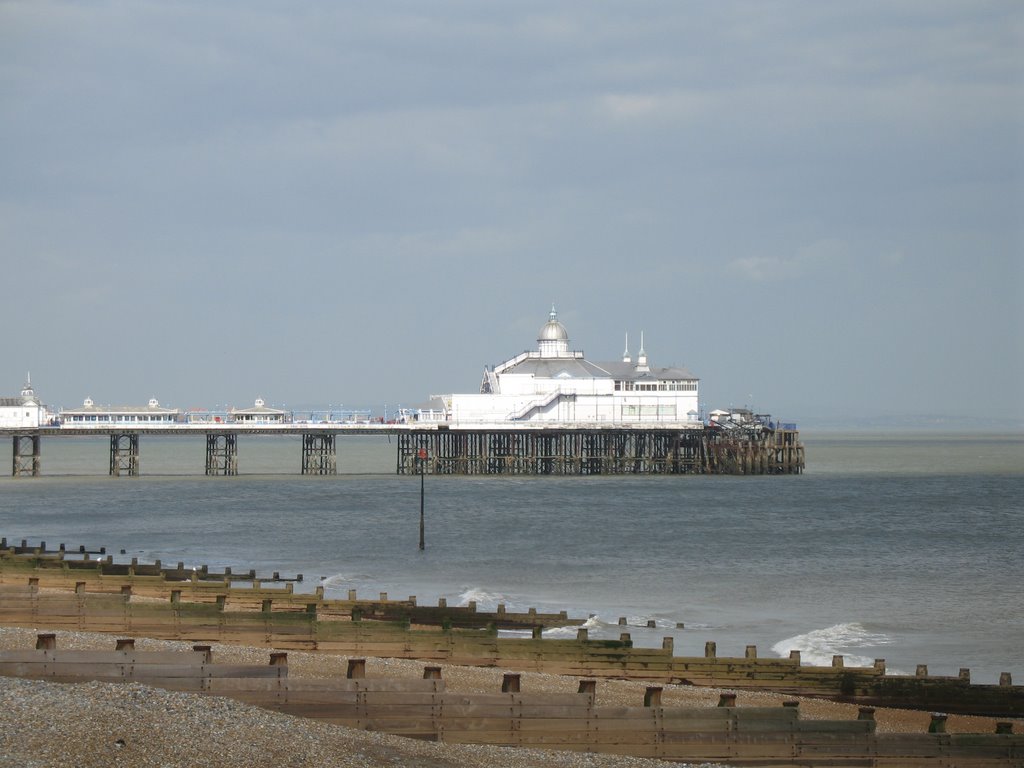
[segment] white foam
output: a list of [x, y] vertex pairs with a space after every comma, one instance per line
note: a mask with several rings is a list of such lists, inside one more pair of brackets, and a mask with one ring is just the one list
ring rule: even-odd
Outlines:
[[498, 604], [505, 604], [507, 608], [509, 601], [508, 596], [501, 593], [497, 593], [489, 592], [482, 588], [478, 587], [469, 587], [458, 595], [458, 606], [467, 606], [471, 602], [475, 602], [479, 610], [488, 611], [496, 611]]
[[654, 629], [677, 629], [677, 621], [665, 618], [630, 615], [626, 617], [627, 624], [625, 625], [630, 628], [649, 628], [648, 623], [652, 618], [655, 623]]
[[319, 583], [327, 591], [341, 590], [354, 587], [358, 583], [367, 581], [370, 577], [363, 574], [344, 574], [338, 573], [322, 578]]
[[849, 652], [849, 649], [871, 648], [889, 644], [894, 641], [890, 636], [880, 633], [869, 632], [861, 623], [851, 622], [818, 629], [777, 642], [771, 648], [779, 657], [788, 657], [790, 650], [800, 650], [802, 663], [814, 666], [830, 666], [835, 655], [843, 655], [845, 666], [871, 667], [873, 662], [873, 658]]
[[561, 627], [551, 627], [543, 629], [543, 636], [553, 638], [576, 638], [579, 629], [584, 628], [593, 633], [591, 636], [593, 640], [595, 635], [599, 638], [604, 637], [608, 629], [612, 626], [602, 621], [597, 614], [591, 616], [580, 625], [573, 625]]

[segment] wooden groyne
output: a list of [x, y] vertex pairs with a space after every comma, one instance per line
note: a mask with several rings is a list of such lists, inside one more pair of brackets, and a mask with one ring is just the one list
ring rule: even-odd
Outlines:
[[781, 707], [737, 707], [735, 694], [722, 693], [717, 706], [674, 706], [663, 704], [661, 686], [648, 686], [642, 700], [624, 707], [597, 704], [597, 680], [581, 680], [577, 694], [524, 691], [519, 674], [505, 673], [500, 692], [457, 692], [448, 690], [440, 667], [425, 667], [422, 678], [377, 678], [366, 675], [365, 659], [350, 657], [345, 678], [290, 678], [287, 653], [271, 653], [267, 665], [218, 663], [209, 646], [197, 645], [190, 651], [137, 651], [132, 638], [120, 638], [114, 651], [74, 651], [58, 649], [56, 635], [48, 633], [37, 636], [36, 648], [0, 652], [0, 675], [68, 683], [94, 680], [112, 683], [133, 682], [178, 691], [226, 697], [274, 711], [351, 727], [452, 744], [482, 744], [629, 755], [676, 761], [724, 761], [737, 766], [911, 766], [915, 765], [1020, 766], [1024, 760], [1024, 735], [1013, 733], [1013, 723], [999, 722], [993, 734], [945, 734], [945, 716], [935, 714], [926, 733], [878, 733], [873, 708], [860, 708], [856, 720], [802, 719], [798, 702], [787, 702]]
[[[218, 642], [353, 655], [402, 658], [600, 678], [614, 678], [754, 690], [823, 697], [861, 704], [1004, 717], [1024, 717], [1024, 688], [1015, 685], [1007, 672], [996, 686], [973, 684], [966, 669], [955, 677], [931, 676], [923, 667], [914, 676], [888, 675], [882, 659], [867, 667], [847, 667], [838, 655], [830, 666], [804, 666], [797, 651], [788, 658], [759, 658], [755, 646], [747, 646], [742, 657], [719, 657], [715, 643], [705, 643], [702, 655], [676, 656], [674, 637], [664, 637], [662, 648], [637, 648], [625, 632], [616, 640], [591, 640], [580, 619], [569, 619], [564, 613], [550, 614], [476, 611], [475, 606], [420, 606], [414, 598], [361, 600], [351, 591], [348, 600], [326, 600], [321, 589], [312, 594], [294, 593], [292, 582], [268, 588], [261, 583], [201, 580], [198, 571], [187, 581], [167, 578], [167, 574], [109, 573], [107, 560], [69, 560], [54, 556], [16, 555], [0, 551], [0, 624], [104, 632], [204, 643]], [[544, 627], [577, 625], [576, 639], [544, 638]], [[530, 630], [530, 637], [502, 637], [501, 629]]]
[[397, 474], [416, 474], [618, 475], [623, 474], [799, 474], [804, 470], [805, 454], [797, 429], [759, 427], [755, 429], [722, 430], [709, 428], [679, 429], [604, 428], [582, 429], [442, 429], [424, 432], [407, 432], [398, 435]]

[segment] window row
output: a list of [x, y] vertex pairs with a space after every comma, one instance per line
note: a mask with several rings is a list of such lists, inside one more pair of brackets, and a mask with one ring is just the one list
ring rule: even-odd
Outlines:
[[649, 383], [645, 382], [623, 381], [616, 381], [614, 387], [614, 391], [672, 391], [697, 392], [697, 381], [674, 381]]

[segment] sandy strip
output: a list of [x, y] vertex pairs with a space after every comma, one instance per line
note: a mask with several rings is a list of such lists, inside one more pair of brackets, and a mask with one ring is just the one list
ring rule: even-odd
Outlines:
[[[0, 766], [65, 766], [114, 768], [120, 766], [375, 766], [411, 765], [434, 766], [575, 766], [619, 768], [665, 765], [659, 761], [575, 753], [434, 744], [356, 730], [270, 712], [221, 698], [163, 691], [136, 684], [113, 685], [94, 683], [67, 685], [0, 678]], [[448, 691], [500, 692], [503, 670], [440, 665]], [[289, 677], [345, 676], [347, 656], [289, 651]], [[641, 706], [645, 683], [598, 680], [597, 705]], [[875, 713], [879, 732], [925, 732], [930, 713], [878, 708]], [[664, 685], [663, 706], [715, 706], [721, 689]], [[423, 662], [396, 659], [367, 659], [367, 676], [422, 678]], [[810, 719], [856, 719], [857, 706], [804, 698], [799, 700], [801, 716]], [[575, 693], [579, 679], [529, 672], [520, 674], [522, 691]], [[267, 665], [270, 649], [214, 644], [215, 662]], [[103, 634], [56, 631], [58, 649], [113, 649], [115, 637]], [[0, 628], [0, 649], [34, 649], [38, 629]], [[950, 715], [947, 726], [950, 732], [994, 733], [995, 719]], [[737, 706], [778, 706], [794, 697], [768, 693], [739, 691]], [[188, 650], [190, 643], [135, 638], [137, 650]]]

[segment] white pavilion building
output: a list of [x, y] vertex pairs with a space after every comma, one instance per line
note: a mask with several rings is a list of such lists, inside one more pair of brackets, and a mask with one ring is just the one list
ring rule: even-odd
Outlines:
[[684, 367], [659, 368], [650, 364], [641, 338], [640, 348], [634, 363], [627, 348], [621, 361], [589, 362], [581, 351], [570, 351], [568, 334], [552, 306], [548, 321], [539, 329], [537, 351], [527, 351], [492, 368], [486, 368], [479, 394], [455, 394], [443, 396], [443, 419], [453, 424], [499, 424], [513, 422], [519, 425], [630, 426], [635, 425], [700, 426], [698, 379]]
[[19, 397], [0, 397], [0, 429], [33, 429], [47, 425], [51, 417], [46, 408], [35, 393], [31, 383], [30, 373]]

